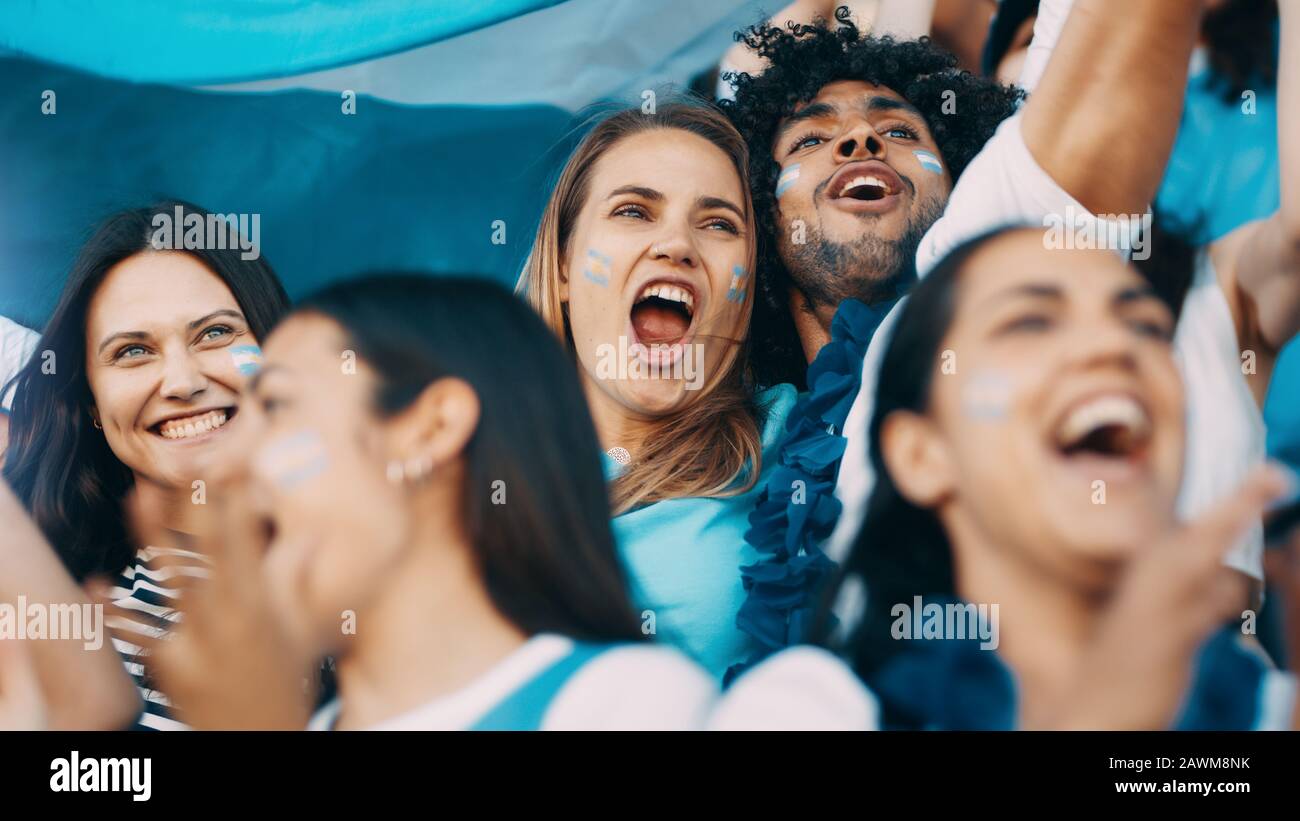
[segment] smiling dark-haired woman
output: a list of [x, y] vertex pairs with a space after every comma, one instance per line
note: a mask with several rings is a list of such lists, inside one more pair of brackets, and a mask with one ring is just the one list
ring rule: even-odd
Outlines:
[[[166, 629], [177, 576], [202, 573], [202, 562], [180, 550], [137, 546], [130, 537], [122, 504], [133, 489], [143, 504], [163, 506], [178, 495], [201, 491], [205, 465], [239, 425], [240, 390], [260, 360], [259, 342], [289, 306], [285, 291], [267, 261], [222, 238], [209, 236], [195, 248], [160, 249], [155, 243], [161, 223], [178, 218], [209, 229], [228, 225], [193, 205], [171, 201], [118, 213], [103, 223], [81, 250], [32, 358], [11, 383], [14, 395], [3, 477], [75, 582], [94, 577], [116, 578], [110, 595], [120, 607], [139, 616], [114, 623], [119, 636]], [[36, 656], [43, 687], [50, 693], [52, 725], [122, 725], [131, 719], [124, 712], [137, 708], [104, 668], [112, 648], [85, 654], [63, 642], [49, 642], [54, 648]], [[45, 592], [51, 601], [80, 600], [74, 586], [42, 552], [37, 533], [22, 540], [24, 561], [6, 557], [0, 598]], [[115, 637], [114, 643], [145, 693], [146, 705], [140, 725], [157, 729], [178, 725], [166, 715], [166, 701], [145, 685], [135, 643]], [[95, 671], [84, 676], [78, 672], [89, 662]], [[165, 553], [176, 566], [158, 564]]]

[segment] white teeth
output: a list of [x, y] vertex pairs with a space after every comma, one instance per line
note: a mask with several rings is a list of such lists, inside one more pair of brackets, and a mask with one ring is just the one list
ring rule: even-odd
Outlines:
[[1131, 437], [1140, 438], [1149, 432], [1151, 421], [1144, 408], [1132, 398], [1124, 395], [1109, 395], [1096, 398], [1073, 409], [1058, 430], [1057, 443], [1067, 447], [1077, 443], [1099, 428], [1107, 426], [1119, 426], [1125, 428]]
[[228, 420], [226, 412], [221, 410], [207, 412], [201, 415], [171, 420], [163, 423], [159, 428], [160, 435], [168, 439], [175, 440], [189, 438], [207, 433], [223, 426]]
[[637, 303], [654, 296], [667, 301], [673, 301], [685, 304], [689, 310], [694, 308], [694, 298], [689, 290], [668, 284], [660, 283], [652, 283], [644, 287], [637, 298]]
[[872, 175], [856, 177], [851, 181], [842, 189], [842, 193], [846, 193], [860, 186], [875, 186], [880, 188], [888, 193], [889, 189], [888, 185], [878, 177]]

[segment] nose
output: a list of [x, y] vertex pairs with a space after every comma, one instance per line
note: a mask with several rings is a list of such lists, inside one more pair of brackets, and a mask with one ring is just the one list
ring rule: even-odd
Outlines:
[[181, 401], [189, 401], [207, 389], [209, 382], [195, 357], [187, 349], [185, 353], [171, 353], [165, 359], [162, 380], [159, 390], [160, 394], [166, 398]]
[[652, 259], [668, 262], [675, 267], [693, 268], [697, 265], [699, 258], [698, 251], [690, 236], [689, 227], [682, 226], [660, 237], [651, 247], [651, 255]]
[[837, 160], [845, 162], [884, 157], [887, 146], [867, 120], [861, 118], [835, 140], [834, 153]]
[[1117, 317], [1107, 315], [1102, 321], [1076, 322], [1073, 331], [1063, 340], [1069, 355], [1071, 364], [1086, 368], [1101, 365], [1119, 366], [1127, 369], [1136, 368], [1135, 341], [1132, 331]]

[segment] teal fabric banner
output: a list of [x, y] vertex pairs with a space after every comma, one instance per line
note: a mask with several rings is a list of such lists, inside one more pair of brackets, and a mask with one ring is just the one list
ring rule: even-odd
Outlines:
[[6, 0], [0, 13], [0, 48], [124, 81], [208, 84], [290, 75], [364, 60], [435, 42], [557, 4], [562, 0], [220, 0], [115, 0], [101, 3], [84, 0]]

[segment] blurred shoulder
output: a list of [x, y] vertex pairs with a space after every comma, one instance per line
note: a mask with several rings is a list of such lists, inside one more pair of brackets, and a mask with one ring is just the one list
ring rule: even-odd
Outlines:
[[556, 696], [547, 711], [544, 723], [545, 729], [638, 730], [679, 730], [702, 729], [718, 697], [718, 684], [701, 666], [671, 647], [647, 643], [621, 645], [602, 652], [583, 665]]
[[740, 677], [721, 699], [709, 720], [709, 729], [725, 730], [879, 730], [879, 706], [874, 696], [866, 689], [853, 671], [837, 657], [821, 648], [800, 646], [777, 653]]

